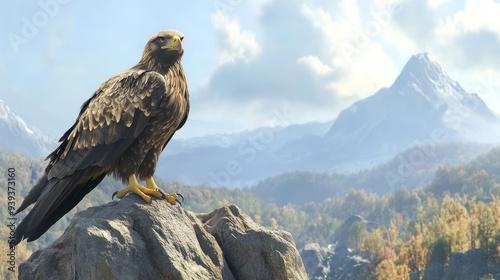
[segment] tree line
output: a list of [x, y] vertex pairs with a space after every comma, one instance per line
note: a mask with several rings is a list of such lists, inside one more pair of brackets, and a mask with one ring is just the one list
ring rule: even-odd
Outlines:
[[[434, 179], [427, 186], [411, 190], [403, 185], [395, 191], [380, 195], [360, 188], [333, 195], [329, 195], [303, 204], [278, 204], [270, 200], [264, 187], [259, 193], [252, 189], [234, 190], [204, 186], [189, 186], [178, 183], [157, 181], [158, 185], [167, 192], [181, 192], [186, 198], [183, 207], [194, 212], [209, 212], [228, 203], [234, 203], [257, 222], [266, 227], [289, 231], [293, 236], [299, 251], [307, 243], [315, 242], [325, 246], [334, 243], [339, 230], [345, 220], [353, 215], [360, 215], [378, 225], [373, 231], [358, 223], [350, 231], [350, 247], [369, 259], [373, 267], [373, 276], [378, 279], [407, 279], [409, 273], [421, 271], [434, 262], [448, 263], [452, 253], [478, 248], [483, 250], [490, 266], [500, 266], [500, 149], [494, 149], [470, 162], [452, 166], [441, 166], [435, 173]], [[19, 263], [24, 260], [33, 252], [52, 243], [67, 227], [73, 214], [86, 208], [110, 202], [112, 193], [124, 186], [111, 178], [106, 178], [95, 190], [37, 241], [26, 244], [22, 243], [17, 249]], [[38, 159], [29, 159], [16, 154], [0, 152], [0, 167], [4, 169], [15, 165], [17, 172], [18, 204], [43, 172], [44, 162]], [[306, 195], [309, 191], [308, 184], [288, 190], [284, 189], [283, 194]], [[0, 231], [3, 240], [7, 240], [8, 230], [3, 226]], [[1, 242], [0, 250], [7, 251], [7, 242]], [[1, 199], [0, 206], [4, 210], [7, 200]], [[2, 220], [6, 221], [6, 211], [0, 211]], [[0, 274], [6, 269], [3, 262], [0, 266]], [[318, 175], [318, 182], [326, 176]], [[7, 181], [2, 179], [1, 186]]]

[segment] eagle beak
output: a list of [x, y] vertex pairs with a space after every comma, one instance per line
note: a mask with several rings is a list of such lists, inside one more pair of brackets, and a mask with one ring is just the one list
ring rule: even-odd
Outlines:
[[161, 46], [161, 49], [175, 49], [179, 52], [182, 52], [182, 42], [179, 36], [176, 35], [172, 37], [170, 41], [167, 45]]

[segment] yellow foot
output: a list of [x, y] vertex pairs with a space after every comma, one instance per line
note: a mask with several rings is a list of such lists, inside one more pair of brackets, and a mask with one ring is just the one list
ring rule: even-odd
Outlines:
[[181, 197], [183, 202], [184, 200], [184, 196], [183, 198], [182, 194], [178, 193], [167, 194], [163, 193], [163, 191], [159, 189], [154, 180], [153, 177], [148, 177], [150, 178], [146, 178], [146, 182], [147, 188], [151, 190], [160, 192], [163, 196], [162, 198], [166, 199], [170, 204], [175, 205], [177, 201], [182, 207], [182, 203], [177, 199], [180, 197]]
[[150, 177], [145, 179], [147, 188], [154, 190], [159, 190], [159, 189], [154, 180], [153, 181], [153, 177]]
[[[138, 195], [148, 203], [150, 203], [152, 199], [149, 195], [153, 195], [159, 198], [165, 198], [165, 194], [158, 189], [157, 187], [155, 188], [150, 188], [150, 187], [149, 183], [147, 188], [139, 184], [135, 175], [131, 175], [129, 178], [129, 183], [128, 187], [120, 191], [114, 192], [112, 197], [113, 199], [116, 194], [116, 197], [120, 199], [124, 197], [129, 193], [134, 193]], [[153, 180], [154, 187], [156, 185]]]

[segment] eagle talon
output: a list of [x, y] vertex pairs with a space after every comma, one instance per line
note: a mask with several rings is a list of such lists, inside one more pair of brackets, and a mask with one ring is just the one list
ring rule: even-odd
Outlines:
[[128, 187], [124, 189], [113, 194], [112, 199], [115, 196], [120, 199], [124, 197], [129, 193], [134, 193], [138, 195], [145, 201], [150, 204], [152, 200], [150, 196], [154, 196], [160, 198], [164, 198], [165, 195], [155, 186], [157, 184], [151, 185], [152, 178], [146, 179], [147, 184], [148, 182], [148, 187], [145, 187], [139, 184], [135, 175], [131, 175], [129, 178], [129, 183]]
[[[170, 194], [165, 194], [165, 198], [164, 199], [171, 204], [174, 205], [177, 203], [181, 205], [182, 206], [183, 201], [184, 203], [184, 198], [181, 194], [177, 193], [174, 193]], [[179, 201], [178, 197], [182, 197], [182, 202], [180, 201]]]
[[[183, 195], [180, 193], [176, 193], [176, 195], [182, 198], [182, 202], [184, 202], [184, 200], [185, 200]], [[177, 200], [181, 205], [182, 207], [182, 203], [181, 202]]]
[[[154, 191], [160, 194], [157, 197], [167, 200], [170, 204], [174, 205], [178, 202], [182, 207], [182, 203], [183, 201], [184, 203], [184, 198], [181, 193], [177, 193], [167, 194], [157, 186], [153, 178], [154, 177], [149, 177], [145, 179], [147, 188], [152, 191]], [[182, 197], [182, 202], [177, 199], [179, 198], [177, 197]]]
[[114, 201], [114, 197], [117, 195], [118, 191], [115, 191], [112, 195], [112, 201]]
[[167, 198], [167, 194], [165, 193], [160, 189], [158, 191], [161, 193], [162, 197], [160, 198], [165, 199]]
[[182, 203], [183, 201], [184, 203], [184, 196], [180, 193], [175, 193], [178, 197], [182, 198], [182, 202], [176, 198], [175, 201], [180, 204], [181, 208], [183, 206]]

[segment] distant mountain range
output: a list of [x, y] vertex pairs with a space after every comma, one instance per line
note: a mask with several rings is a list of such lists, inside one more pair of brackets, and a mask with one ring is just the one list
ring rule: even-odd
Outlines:
[[45, 157], [56, 147], [56, 141], [45, 135], [36, 128], [28, 126], [21, 117], [15, 113], [6, 105], [4, 101], [0, 100], [0, 131], [1, 135], [0, 140], [0, 148], [10, 151], [18, 152], [30, 157]]
[[[231, 134], [213, 135], [188, 139], [173, 139], [162, 155], [156, 174], [164, 180], [177, 181], [189, 184], [208, 184], [214, 186], [241, 187], [252, 185], [268, 177], [283, 173], [296, 171], [350, 173], [364, 170], [391, 159], [397, 154], [415, 145], [433, 145], [456, 142], [500, 143], [500, 121], [477, 94], [467, 92], [455, 81], [451, 79], [436, 61], [426, 52], [411, 57], [391, 87], [381, 89], [371, 96], [357, 102], [342, 111], [333, 122], [298, 124], [283, 127], [265, 127], [254, 130]], [[0, 126], [3, 136], [0, 141], [0, 148], [38, 157], [46, 156], [56, 145], [55, 141], [28, 125], [0, 100]]]
[[220, 135], [214, 135], [184, 140], [173, 140], [166, 148], [161, 157], [156, 174], [165, 180], [178, 181], [190, 184], [209, 184], [213, 186], [220, 186], [241, 187], [257, 181], [265, 177], [289, 170], [291, 166], [290, 162], [296, 161], [280, 151], [290, 143], [319, 139], [326, 133], [331, 126], [332, 122], [326, 123], [311, 123], [291, 125], [286, 127], [270, 127], [230, 134]]
[[[349, 173], [370, 168], [377, 164], [388, 161], [397, 154], [415, 145], [433, 145], [454, 142], [470, 142], [491, 143], [500, 142], [500, 121], [477, 94], [467, 92], [455, 81], [451, 79], [437, 62], [426, 52], [411, 57], [393, 84], [388, 88], [383, 88], [371, 96], [355, 103], [342, 111], [328, 130], [321, 134], [325, 124], [310, 124], [295, 126], [295, 137], [290, 137], [289, 128], [264, 129], [231, 136], [226, 145], [214, 145], [214, 139], [207, 141], [202, 137], [181, 153], [170, 153], [167, 147], [166, 159], [160, 161], [159, 174], [165, 179], [183, 181], [189, 183], [207, 183], [218, 186], [224, 185], [229, 186], [248, 185], [272, 175], [299, 170], [304, 171]], [[314, 133], [309, 130], [311, 125], [322, 126]], [[221, 135], [219, 142], [229, 136]]]
[[498, 155], [499, 149], [491, 149], [495, 146], [491, 144], [467, 143], [448, 143], [444, 144], [414, 146], [397, 154], [390, 160], [375, 166], [369, 169], [349, 174], [334, 174], [315, 172], [299, 171], [283, 173], [269, 177], [250, 188], [252, 192], [263, 197], [267, 201], [271, 201], [280, 206], [290, 203], [300, 205], [313, 201], [319, 202], [328, 197], [343, 197], [353, 189], [360, 190], [381, 195], [398, 190], [403, 186], [407, 189], [413, 189], [426, 186], [434, 180], [436, 172], [442, 167], [458, 166], [480, 157], [485, 154]]

